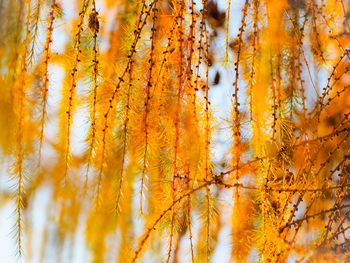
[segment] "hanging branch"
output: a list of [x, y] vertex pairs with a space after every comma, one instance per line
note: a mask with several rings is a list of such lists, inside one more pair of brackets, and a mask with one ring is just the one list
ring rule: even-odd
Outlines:
[[[209, 161], [210, 155], [209, 157], [210, 137], [210, 124], [209, 107], [210, 103], [209, 98], [209, 43], [208, 32], [207, 27], [205, 21], [202, 20], [202, 23], [204, 23], [205, 47], [205, 53], [206, 70], [205, 77], [206, 81], [205, 86], [205, 97], [204, 95], [205, 103], [205, 158], [204, 162], [205, 162], [204, 166], [205, 180], [208, 181], [209, 179]], [[206, 226], [206, 259], [208, 263], [210, 259], [210, 200], [210, 188], [206, 186], [206, 198], [207, 206], [206, 219], [207, 217]], [[206, 5], [206, 0], [202, 1], [204, 8]]]
[[[17, 244], [18, 247], [17, 252], [20, 258], [22, 255], [22, 243], [23, 221], [23, 212], [25, 200], [24, 184], [26, 179], [24, 172], [25, 158], [25, 147], [23, 138], [24, 136], [23, 132], [25, 124], [25, 112], [26, 96], [25, 89], [27, 84], [26, 81], [28, 66], [27, 61], [28, 49], [29, 45], [30, 25], [30, 19], [29, 15], [31, 11], [31, 3], [29, 0], [27, 3], [27, 9], [28, 14], [26, 18], [25, 30], [24, 49], [21, 61], [21, 66], [19, 74], [20, 79], [18, 84], [15, 82], [14, 88], [18, 105], [18, 109], [16, 139], [16, 145], [15, 162], [12, 168], [12, 174], [16, 181], [16, 208], [17, 220], [16, 224]], [[22, 12], [21, 7], [20, 8], [20, 12]]]
[[146, 94], [144, 104], [144, 108], [145, 108], [143, 120], [145, 141], [144, 145], [143, 162], [143, 166], [141, 176], [140, 200], [140, 213], [143, 214], [142, 206], [143, 196], [143, 192], [145, 175], [147, 172], [147, 155], [149, 144], [148, 138], [149, 136], [149, 130], [148, 126], [149, 126], [148, 120], [149, 114], [150, 109], [151, 89], [153, 85], [152, 72], [155, 65], [153, 55], [154, 57], [155, 41], [157, 29], [156, 27], [157, 13], [158, 12], [157, 5], [157, 0], [155, 0], [153, 10], [152, 8], [153, 13], [151, 33], [151, 43], [150, 58], [149, 60], [150, 64], [148, 72], [148, 78], [146, 86]]
[[[237, 55], [235, 64], [235, 81], [233, 82], [234, 92], [232, 95], [233, 99], [234, 108], [233, 119], [234, 124], [233, 127], [233, 137], [234, 141], [233, 150], [233, 158], [232, 163], [235, 168], [235, 177], [237, 184], [239, 181], [239, 174], [240, 152], [239, 148], [240, 144], [240, 125], [241, 127], [239, 107], [241, 105], [238, 101], [238, 96], [239, 88], [238, 84], [239, 80], [239, 68], [241, 56], [243, 41], [243, 34], [245, 30], [246, 24], [246, 19], [248, 11], [250, 4], [249, 0], [246, 0], [244, 6], [242, 10], [242, 16], [241, 25], [239, 29], [239, 32], [237, 37], [238, 41]], [[236, 192], [237, 200], [238, 203], [239, 196], [238, 187]]]
[[[171, 190], [172, 200], [175, 200], [176, 196], [176, 190], [175, 181], [179, 171], [178, 168], [178, 154], [179, 150], [180, 128], [180, 121], [181, 103], [183, 88], [183, 71], [184, 67], [183, 62], [183, 40], [184, 30], [183, 23], [184, 25], [183, 17], [185, 5], [184, 0], [180, 0], [178, 4], [180, 5], [180, 10], [178, 15], [176, 19], [180, 21], [178, 25], [179, 43], [179, 53], [180, 59], [178, 67], [178, 76], [177, 74], [178, 81], [177, 96], [175, 118], [174, 122], [175, 128], [174, 154], [173, 165], [173, 173], [172, 177]], [[167, 258], [166, 262], [168, 263], [170, 259], [172, 248], [173, 239], [174, 233], [174, 229], [175, 213], [172, 207], [170, 212], [172, 213], [171, 218], [170, 228], [169, 249], [167, 254]]]
[[67, 181], [68, 169], [68, 165], [70, 154], [71, 129], [72, 121], [72, 114], [73, 102], [77, 85], [78, 76], [77, 76], [80, 59], [80, 55], [82, 51], [81, 48], [81, 37], [83, 30], [83, 25], [86, 12], [89, 4], [89, 0], [84, 0], [82, 4], [81, 10], [79, 14], [79, 21], [77, 27], [77, 31], [75, 36], [76, 38], [74, 45], [75, 57], [73, 67], [71, 74], [72, 84], [69, 90], [68, 104], [68, 108], [66, 112], [67, 116], [66, 142], [65, 160], [64, 177], [64, 182], [66, 185]]
[[[44, 65], [43, 84], [41, 89], [42, 91], [42, 104], [41, 121], [40, 136], [38, 160], [38, 166], [40, 170], [41, 165], [42, 153], [42, 149], [45, 123], [47, 111], [47, 102], [49, 82], [48, 69], [48, 65], [51, 54], [51, 47], [52, 39], [53, 25], [55, 18], [56, 1], [52, 0], [49, 16], [49, 20], [48, 25], [46, 31], [46, 39], [44, 47]], [[31, 48], [34, 49], [35, 43], [34, 41]], [[31, 54], [35, 53], [32, 49]], [[37, 34], [35, 31], [35, 36]], [[32, 40], [35, 41], [35, 38]]]
[[93, 33], [93, 61], [92, 59], [93, 65], [93, 94], [92, 117], [91, 126], [90, 128], [91, 132], [91, 136], [88, 155], [87, 167], [86, 169], [85, 184], [84, 188], [87, 189], [89, 171], [92, 159], [92, 155], [94, 150], [96, 137], [96, 107], [97, 101], [98, 79], [98, 63], [99, 65], [98, 56], [98, 52], [97, 39], [99, 31], [99, 24], [98, 13], [96, 9], [96, 4], [94, 0], [92, 2], [92, 11], [89, 18], [89, 27]]

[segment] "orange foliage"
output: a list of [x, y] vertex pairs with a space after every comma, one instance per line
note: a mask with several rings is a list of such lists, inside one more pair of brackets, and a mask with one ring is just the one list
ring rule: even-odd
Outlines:
[[[300, 262], [349, 262], [350, 128], [350, 76], [350, 6], [345, 0], [244, 0], [240, 1], [188, 0], [48, 0], [0, 0], [0, 126], [0, 145], [2, 162], [6, 170], [0, 177], [9, 178], [12, 185], [1, 185], [0, 198], [14, 206], [17, 252], [29, 262], [41, 254], [41, 261], [47, 262], [55, 250], [62, 261], [70, 262], [75, 255], [74, 245], [79, 245], [81, 254], [88, 254], [81, 262], [135, 262], [143, 259], [158, 262], [208, 262], [217, 259], [215, 252], [229, 242], [230, 252], [219, 261]], [[39, 234], [31, 232], [31, 210], [46, 218]], [[45, 194], [48, 208], [37, 212], [41, 202], [35, 199]], [[42, 239], [41, 249], [33, 248], [30, 243]], [[219, 238], [228, 228], [230, 232], [223, 243]]]

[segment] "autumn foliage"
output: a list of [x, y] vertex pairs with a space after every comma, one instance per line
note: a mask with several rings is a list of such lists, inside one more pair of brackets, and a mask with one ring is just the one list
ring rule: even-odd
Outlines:
[[[343, 262], [350, 260], [350, 77], [350, 3], [344, 0], [116, 0], [0, 0], [0, 143], [2, 167], [0, 193], [1, 205], [10, 203], [15, 212], [11, 217], [18, 256], [31, 263], [34, 257], [43, 262], [51, 262], [53, 255], [60, 262], [117, 262], [210, 262], [218, 259], [216, 252], [224, 246], [227, 254], [219, 256], [219, 262]], [[37, 216], [44, 219], [40, 227], [33, 228]]]

